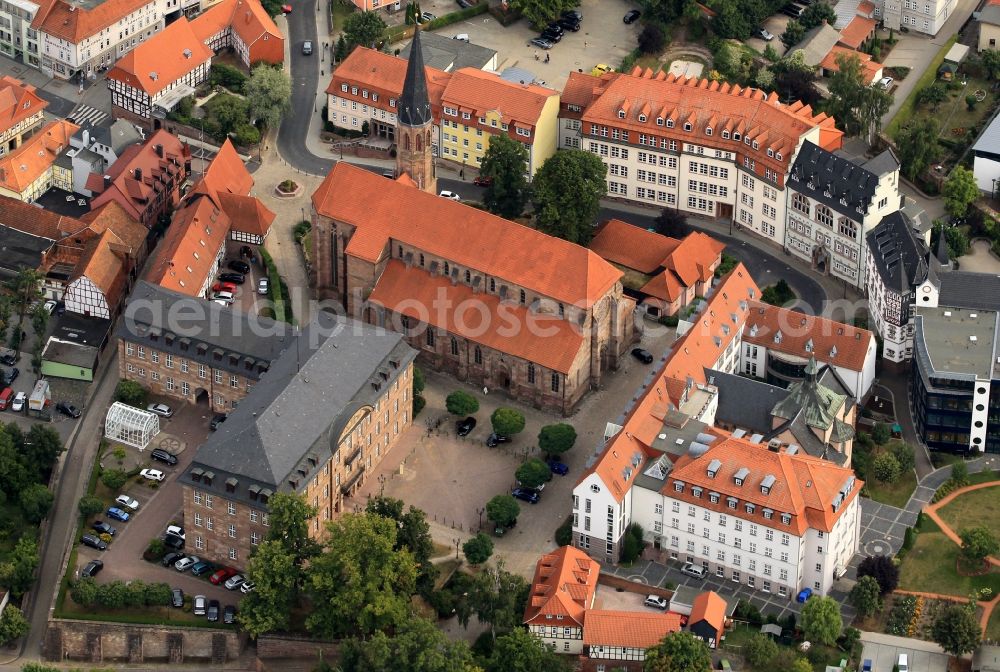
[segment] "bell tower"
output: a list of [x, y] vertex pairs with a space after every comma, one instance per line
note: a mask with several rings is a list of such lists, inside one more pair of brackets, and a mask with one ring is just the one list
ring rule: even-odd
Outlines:
[[396, 160], [396, 175], [407, 174], [421, 189], [432, 194], [436, 193], [436, 179], [432, 146], [432, 138], [434, 133], [432, 112], [427, 89], [425, 70], [421, 46], [419, 27], [415, 32], [398, 109], [396, 136], [397, 151]]

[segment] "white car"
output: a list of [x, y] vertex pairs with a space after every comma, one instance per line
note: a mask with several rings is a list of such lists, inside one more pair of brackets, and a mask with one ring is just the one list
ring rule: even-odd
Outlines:
[[240, 587], [240, 591], [245, 594], [249, 593], [253, 591], [255, 587], [255, 583], [252, 581], [245, 581]]
[[51, 299], [46, 301], [43, 305], [47, 313], [51, 315], [57, 307], [57, 301]]
[[122, 494], [117, 497], [115, 501], [118, 505], [122, 507], [131, 511], [136, 511], [139, 507], [139, 502], [136, 500], [126, 495]]
[[152, 403], [147, 406], [147, 411], [165, 418], [171, 418], [173, 411], [168, 405], [160, 403]]
[[460, 201], [462, 199], [456, 193], [446, 190], [444, 190], [439, 193], [439, 196], [445, 198], [456, 201]]
[[140, 476], [148, 480], [158, 482], [163, 481], [165, 477], [163, 473], [159, 470], [146, 468], [140, 471]]
[[759, 27], [756, 32], [756, 37], [764, 40], [769, 42], [774, 39], [774, 35], [769, 32], [765, 27]]
[[651, 594], [646, 597], [644, 601], [644, 605], [662, 610], [666, 610], [668, 606], [668, 602], [666, 598]]
[[892, 77], [883, 77], [879, 83], [882, 88], [887, 91], [892, 87], [894, 81]]
[[184, 530], [180, 526], [174, 525], [168, 525], [165, 532], [168, 535], [174, 535], [182, 539], [185, 539], [185, 535]]
[[246, 581], [246, 577], [242, 574], [237, 574], [227, 579], [224, 585], [226, 589], [230, 590], [234, 590], [242, 586]]
[[13, 400], [11, 407], [12, 411], [17, 412], [22, 412], [25, 406], [27, 397], [24, 392], [17, 392]]
[[258, 282], [257, 292], [261, 295], [267, 295], [269, 288], [269, 279], [265, 277], [266, 278], [260, 278]]
[[217, 302], [220, 301], [226, 302], [226, 304], [232, 304], [235, 299], [234, 295], [230, 292], [226, 291], [220, 291], [213, 294], [212, 300]]
[[174, 565], [175, 569], [180, 572], [184, 572], [195, 564], [201, 561], [197, 556], [187, 556], [177, 561]]

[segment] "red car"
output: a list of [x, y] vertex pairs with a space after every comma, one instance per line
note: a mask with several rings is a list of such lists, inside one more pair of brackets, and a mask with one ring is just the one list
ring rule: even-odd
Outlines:
[[479, 175], [474, 180], [474, 185], [482, 187], [489, 187], [492, 183], [492, 177]]
[[235, 568], [225, 567], [218, 570], [210, 576], [210, 582], [215, 585], [218, 585], [224, 582], [229, 578], [237, 574], [238, 572]]
[[289, 4], [286, 4], [282, 5], [281, 10], [284, 14], [288, 14], [292, 13], [292, 6]]
[[237, 288], [235, 284], [230, 282], [225, 282], [221, 281], [215, 283], [212, 287], [213, 292], [227, 291], [234, 294], [236, 293]]

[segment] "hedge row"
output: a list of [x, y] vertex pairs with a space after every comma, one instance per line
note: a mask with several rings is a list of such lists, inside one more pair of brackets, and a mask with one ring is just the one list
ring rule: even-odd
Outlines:
[[269, 280], [269, 296], [273, 302], [274, 319], [287, 322], [293, 324], [293, 317], [288, 287], [279, 274], [271, 256], [265, 248], [260, 248], [261, 257], [264, 262]]
[[[471, 7], [447, 14], [421, 25], [421, 30], [434, 30], [445, 27], [487, 12], [489, 8], [489, 2], [484, 1]], [[400, 25], [388, 29], [387, 35], [389, 43], [411, 38], [416, 28], [412, 25]]]

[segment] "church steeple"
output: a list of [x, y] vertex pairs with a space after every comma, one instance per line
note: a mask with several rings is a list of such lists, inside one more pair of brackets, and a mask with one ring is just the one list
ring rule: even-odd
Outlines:
[[429, 99], [419, 28], [416, 28], [411, 49], [402, 92], [398, 106], [396, 138], [397, 147], [396, 162], [396, 175], [407, 174], [419, 188], [430, 193], [436, 193], [436, 180], [432, 147], [434, 130], [432, 109]]

